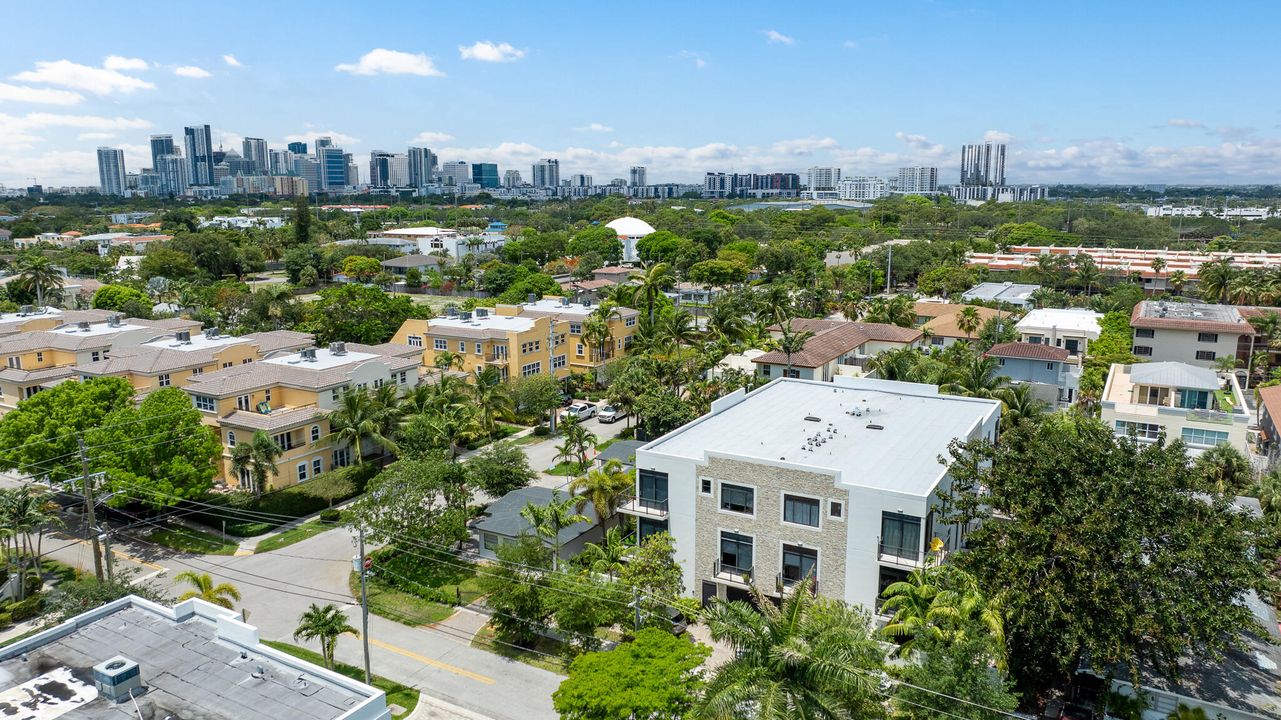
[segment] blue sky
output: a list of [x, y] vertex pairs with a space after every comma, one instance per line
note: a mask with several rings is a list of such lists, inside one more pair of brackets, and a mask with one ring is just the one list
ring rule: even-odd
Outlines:
[[848, 174], [887, 174], [903, 163], [937, 164], [944, 182], [956, 179], [960, 144], [990, 138], [1010, 143], [1010, 182], [1277, 182], [1281, 163], [1281, 104], [1275, 101], [1275, 31], [1281, 6], [1268, 3], [1196, 4], [972, 2], [780, 3], [503, 3], [282, 2], [162, 3], [14, 3], [5, 9], [5, 46], [0, 55], [0, 183], [14, 186], [35, 177], [45, 184], [97, 184], [94, 147], [123, 146], [130, 171], [149, 163], [145, 140], [151, 133], [181, 134], [184, 124], [209, 123], [225, 146], [239, 148], [241, 136], [265, 137], [273, 147], [329, 133], [364, 164], [370, 149], [403, 150], [411, 141], [437, 150], [442, 160], [494, 161], [528, 175], [531, 160], [559, 156], [563, 175], [585, 171], [600, 181], [624, 175], [631, 164], [648, 165], [651, 181], [697, 181], [704, 171], [801, 171], [814, 164], [837, 164]]

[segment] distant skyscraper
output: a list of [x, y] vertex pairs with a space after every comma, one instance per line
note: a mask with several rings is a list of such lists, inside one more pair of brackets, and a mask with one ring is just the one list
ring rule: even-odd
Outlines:
[[287, 146], [287, 150], [292, 153], [299, 155], [306, 155], [308, 151], [307, 143], [303, 142], [290, 142]]
[[570, 187], [591, 187], [593, 184], [593, 178], [591, 175], [581, 174], [577, 174], [570, 176]]
[[159, 159], [155, 171], [159, 176], [159, 192], [163, 195], [179, 196], [185, 194], [190, 184], [189, 177], [189, 163], [181, 154], [162, 155]]
[[811, 167], [808, 172], [808, 188], [810, 191], [821, 190], [834, 190], [841, 177], [841, 172], [840, 168], [828, 167]]
[[476, 163], [472, 165], [472, 174], [471, 181], [478, 184], [483, 188], [490, 189], [499, 187], [500, 183], [497, 164], [492, 163]]
[[293, 155], [293, 174], [306, 180], [308, 192], [319, 192], [322, 188], [320, 163], [309, 155]]
[[634, 187], [647, 185], [647, 171], [645, 166], [632, 166], [629, 171], [629, 177], [628, 184]]
[[327, 145], [320, 145], [322, 139], [317, 139], [316, 157], [320, 167], [319, 189], [324, 190], [339, 189], [345, 187], [348, 181], [347, 162], [342, 149]]
[[421, 188], [431, 184], [433, 172], [437, 169], [437, 157], [430, 149], [418, 147], [409, 147], [407, 155], [408, 161], [409, 187]]
[[938, 190], [938, 169], [934, 167], [917, 167], [902, 167], [898, 169], [897, 188], [898, 192], [911, 194], [920, 193], [932, 193]]
[[101, 190], [104, 195], [124, 196], [126, 182], [123, 150], [109, 147], [98, 147], [97, 152]]
[[371, 187], [410, 187], [409, 159], [407, 155], [382, 151], [373, 151], [370, 155], [369, 173], [369, 183]]
[[332, 138], [327, 136], [325, 136], [316, 138], [313, 147], [318, 158], [322, 148], [331, 147], [333, 146]]
[[189, 126], [184, 129], [185, 146], [189, 170], [189, 181], [191, 185], [205, 186], [214, 184], [214, 159], [210, 126], [206, 125]]
[[518, 170], [510, 169], [504, 172], [503, 185], [506, 188], [515, 188], [523, 184], [522, 178]]
[[961, 164], [960, 184], [970, 186], [1005, 186], [1005, 167], [1006, 145], [1002, 143], [989, 143], [963, 145]]
[[269, 163], [267, 143], [263, 138], [247, 138], [242, 140], [242, 156], [245, 161], [252, 163], [254, 170], [257, 174], [267, 174], [269, 170]]
[[152, 135], [150, 139], [152, 166], [153, 171], [158, 172], [159, 160], [162, 156], [176, 154], [174, 143], [172, 135]]
[[269, 162], [268, 169], [270, 174], [281, 176], [293, 174], [293, 161], [294, 153], [287, 150], [268, 150]]
[[472, 176], [471, 165], [464, 161], [453, 161], [442, 164], [440, 173], [443, 184], [450, 185], [454, 185], [472, 182]]
[[359, 168], [351, 153], [343, 153], [344, 161], [346, 165], [345, 179], [347, 187], [353, 187], [360, 184]]
[[536, 187], [549, 187], [554, 188], [560, 186], [560, 180], [559, 163], [558, 159], [545, 158], [540, 160], [532, 166], [532, 184]]

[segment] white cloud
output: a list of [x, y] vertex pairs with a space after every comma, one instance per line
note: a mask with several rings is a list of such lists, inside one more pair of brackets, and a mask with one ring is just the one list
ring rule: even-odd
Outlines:
[[44, 83], [82, 90], [99, 95], [106, 95], [116, 92], [129, 93], [142, 89], [155, 89], [153, 83], [106, 68], [97, 68], [76, 63], [64, 59], [56, 61], [37, 61], [34, 69], [15, 74], [12, 79], [28, 82]]
[[109, 55], [104, 60], [103, 67], [108, 70], [123, 71], [130, 71], [147, 70], [150, 66], [146, 60], [139, 58], [131, 58], [115, 55]]
[[0, 101], [6, 101], [58, 105], [75, 105], [83, 100], [83, 96], [78, 93], [70, 91], [44, 88], [36, 88], [0, 83]]
[[285, 136], [285, 142], [306, 142], [310, 145], [314, 142], [317, 137], [330, 137], [336, 146], [342, 146], [355, 145], [360, 143], [359, 139], [343, 133], [332, 130], [307, 130], [306, 132], [290, 134]]
[[830, 150], [839, 147], [839, 143], [831, 137], [817, 138], [812, 136], [807, 138], [780, 141], [773, 144], [772, 151], [781, 155], [794, 157], [803, 156], [811, 156], [818, 152]]
[[614, 132], [614, 128], [598, 122], [593, 122], [585, 126], [573, 128], [577, 131], [609, 133]]
[[847, 49], [858, 49], [860, 46], [857, 41], [847, 40], [843, 42], [842, 46]]
[[31, 147], [46, 140], [38, 133], [42, 131], [60, 128], [70, 128], [91, 132], [105, 132], [119, 130], [138, 130], [153, 127], [149, 121], [138, 118], [110, 117], [90, 115], [75, 115], [40, 112], [33, 112], [22, 116], [0, 113], [0, 148], [10, 149]]
[[88, 140], [105, 140], [115, 138], [117, 133], [110, 132], [87, 132], [77, 135], [77, 140], [85, 141]]
[[423, 131], [407, 142], [412, 145], [417, 144], [437, 144], [453, 140], [454, 136], [443, 132]]
[[793, 37], [785, 35], [775, 30], [772, 29], [768, 30], [762, 31], [766, 38], [768, 43], [773, 44], [779, 44], [790, 45], [794, 44], [795, 40]]
[[478, 41], [469, 46], [459, 46], [460, 57], [465, 60], [474, 60], [493, 63], [510, 62], [523, 58], [527, 54], [525, 50], [515, 48], [510, 44], [505, 42], [499, 43], [494, 43], [490, 41]]
[[377, 48], [365, 54], [355, 64], [343, 63], [334, 67], [336, 71], [360, 75], [393, 74], [408, 74], [422, 76], [444, 76], [444, 73], [435, 67], [433, 61], [423, 53], [415, 54], [381, 48]]
[[700, 69], [704, 69], [707, 65], [704, 53], [686, 50], [683, 50], [675, 56], [678, 59], [691, 60], [695, 68]]
[[984, 133], [984, 142], [1003, 143], [1009, 143], [1017, 141], [1016, 137], [1009, 133], [995, 130], [990, 130]]
[[1167, 120], [1167, 125], [1171, 127], [1181, 128], [1196, 129], [1204, 128], [1205, 127], [1203, 123], [1192, 119], [1182, 118], [1175, 118]]
[[174, 69], [174, 74], [183, 77], [197, 79], [201, 79], [211, 77], [211, 73], [197, 66], [180, 66]]
[[242, 63], [232, 54], [226, 54], [222, 56], [223, 61], [229, 66], [234, 67], [242, 67]]

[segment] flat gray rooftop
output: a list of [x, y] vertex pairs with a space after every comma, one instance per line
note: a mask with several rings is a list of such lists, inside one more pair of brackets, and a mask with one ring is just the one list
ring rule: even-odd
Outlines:
[[1246, 321], [1242, 317], [1237, 307], [1228, 305], [1170, 302], [1164, 301], [1145, 301], [1140, 304], [1140, 317], [1160, 317], [1187, 320], [1193, 320], [1240, 324], [1245, 325]]
[[643, 455], [651, 453], [704, 461], [708, 453], [719, 453], [765, 462], [839, 473], [842, 486], [865, 487], [921, 496], [930, 494], [945, 470], [938, 458], [948, 458], [948, 446], [955, 438], [967, 438], [983, 420], [999, 410], [1000, 402], [936, 394], [934, 386], [838, 378], [838, 383], [780, 378], [747, 395], [741, 402], [704, 417], [653, 442], [638, 451], [637, 466], [644, 466]]
[[[129, 605], [53, 640], [27, 650], [25, 657], [12, 657], [0, 663], [0, 718], [63, 718], [67, 720], [138, 720], [132, 702], [117, 704], [90, 691], [94, 699], [85, 702], [84, 683], [93, 691], [92, 667], [119, 654], [139, 664], [145, 693], [134, 693], [144, 718], [183, 720], [332, 720], [348, 712], [369, 698], [316, 677], [301, 660], [294, 667], [251, 653], [242, 660], [240, 648], [218, 639], [214, 623], [196, 616], [177, 622]], [[45, 675], [49, 678], [33, 685], [49, 695], [48, 700], [37, 704], [4, 702], [16, 694], [9, 691]], [[79, 698], [72, 697], [77, 687], [81, 690]]]

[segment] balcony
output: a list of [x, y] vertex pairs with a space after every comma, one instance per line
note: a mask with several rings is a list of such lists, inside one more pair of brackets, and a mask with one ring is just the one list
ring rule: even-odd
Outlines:
[[783, 597], [787, 597], [802, 588], [807, 589], [812, 596], [817, 596], [817, 592], [819, 580], [817, 573], [815, 573], [809, 578], [805, 578], [793, 579], [785, 577], [783, 573], [778, 573], [776, 577], [775, 589], [777, 594]]
[[714, 561], [714, 566], [712, 576], [717, 581], [743, 588], [751, 587], [753, 579], [753, 567], [741, 568], [722, 563], [719, 559]]
[[668, 515], [668, 502], [665, 498], [661, 500], [637, 496], [630, 496], [626, 498], [617, 511], [630, 515], [665, 520]]
[[878, 562], [904, 567], [917, 568], [922, 566], [923, 553], [919, 547], [905, 547], [884, 542], [881, 538], [878, 537]]

